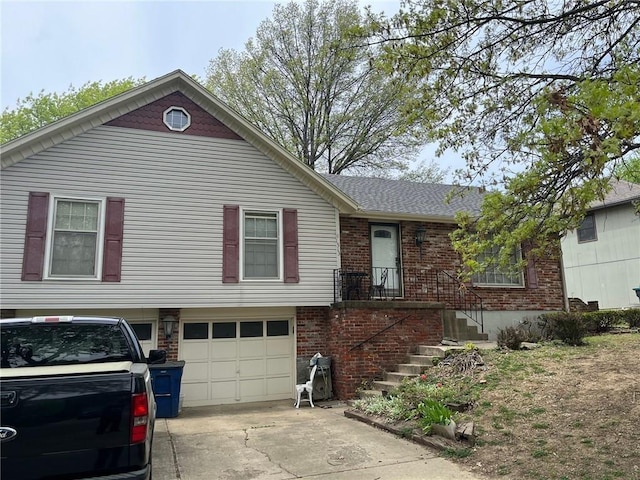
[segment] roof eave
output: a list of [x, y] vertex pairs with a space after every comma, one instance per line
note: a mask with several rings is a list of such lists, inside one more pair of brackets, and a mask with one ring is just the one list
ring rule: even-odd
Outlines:
[[391, 222], [394, 221], [406, 221], [419, 222], [440, 223], [457, 225], [455, 218], [451, 216], [437, 215], [424, 215], [408, 213], [400, 213], [375, 211], [361, 210], [347, 216], [358, 218], [366, 218], [370, 220]]

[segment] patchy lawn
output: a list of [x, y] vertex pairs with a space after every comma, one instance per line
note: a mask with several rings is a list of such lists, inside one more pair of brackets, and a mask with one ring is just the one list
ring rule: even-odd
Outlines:
[[[471, 449], [461, 444], [459, 451], [448, 451], [453, 460], [468, 466], [471, 470], [493, 478], [563, 480], [604, 480], [615, 479], [640, 480], [640, 333], [587, 337], [585, 346], [575, 347], [549, 344], [533, 351], [481, 351], [486, 368], [475, 370], [468, 385], [469, 395], [475, 397], [474, 408], [458, 417], [459, 421], [471, 420], [476, 423], [477, 444]], [[430, 371], [436, 375], [437, 367]]]

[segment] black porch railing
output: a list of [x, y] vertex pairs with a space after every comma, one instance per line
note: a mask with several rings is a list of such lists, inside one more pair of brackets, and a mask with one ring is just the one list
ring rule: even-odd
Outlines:
[[385, 268], [377, 267], [366, 270], [352, 269], [334, 269], [334, 302], [353, 300], [376, 300], [419, 301], [444, 303], [446, 308], [460, 311], [480, 327], [480, 331], [484, 332], [483, 309], [482, 298], [459, 280], [452, 274], [441, 270], [424, 268]]

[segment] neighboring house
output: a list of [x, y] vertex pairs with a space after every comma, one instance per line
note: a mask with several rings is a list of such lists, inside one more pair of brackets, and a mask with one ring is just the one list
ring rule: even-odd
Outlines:
[[640, 300], [633, 289], [640, 287], [640, 216], [636, 211], [640, 198], [640, 185], [620, 180], [616, 181], [612, 180], [612, 188], [602, 201], [596, 201], [590, 207], [580, 227], [573, 231], [568, 232], [561, 242], [567, 295], [585, 302], [597, 302], [600, 309], [614, 309], [640, 306]]
[[[515, 324], [524, 316], [562, 308], [561, 276], [557, 261], [537, 260], [521, 275], [488, 274], [475, 286], [462, 287], [453, 281], [459, 262], [448, 238], [456, 209], [477, 209], [477, 190], [457, 203], [444, 204], [444, 196], [451, 187], [319, 175], [282, 149], [182, 71], [178, 70], [3, 145], [0, 202], [0, 249], [2, 317], [77, 314], [124, 316], [132, 323], [145, 349], [166, 348], [171, 359], [186, 360], [182, 388], [187, 406], [294, 398], [295, 385], [305, 373], [309, 358], [317, 352], [332, 357], [333, 393], [342, 398], [352, 397], [359, 385], [399, 361], [418, 343], [438, 343], [446, 332], [445, 309], [469, 313], [493, 335], [497, 326]], [[416, 245], [415, 232], [426, 227], [423, 245]], [[473, 298], [472, 307], [460, 305], [460, 300]]]

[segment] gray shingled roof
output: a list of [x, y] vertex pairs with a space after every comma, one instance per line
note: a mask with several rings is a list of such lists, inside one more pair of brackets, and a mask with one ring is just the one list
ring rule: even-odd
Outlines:
[[352, 177], [340, 175], [323, 174], [324, 177], [357, 202], [366, 213], [386, 213], [394, 215], [410, 215], [439, 218], [453, 218], [458, 211], [466, 211], [473, 214], [479, 214], [483, 193], [477, 188], [464, 189], [462, 196], [456, 195], [448, 203], [446, 198], [450, 191], [459, 191], [460, 187], [449, 185], [420, 183], [401, 180], [361, 177]]
[[621, 180], [614, 180], [612, 179], [610, 184], [612, 188], [606, 195], [603, 200], [596, 201], [591, 204], [590, 208], [594, 210], [632, 202], [633, 201], [640, 201], [640, 184], [636, 184]]

